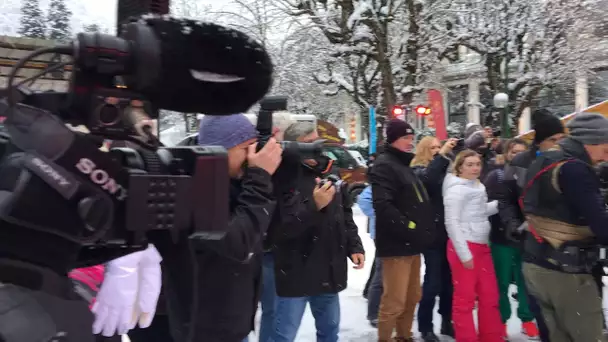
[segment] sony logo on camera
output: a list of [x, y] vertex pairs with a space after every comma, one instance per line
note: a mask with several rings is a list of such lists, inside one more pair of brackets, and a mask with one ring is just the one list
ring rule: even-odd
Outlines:
[[90, 180], [94, 183], [99, 185], [105, 190], [109, 193], [115, 196], [119, 201], [123, 201], [127, 196], [127, 192], [125, 188], [121, 185], [117, 183], [114, 179], [110, 177], [106, 171], [102, 169], [98, 169], [95, 163], [91, 160], [87, 158], [81, 158], [75, 166], [78, 170], [84, 174], [89, 176]]

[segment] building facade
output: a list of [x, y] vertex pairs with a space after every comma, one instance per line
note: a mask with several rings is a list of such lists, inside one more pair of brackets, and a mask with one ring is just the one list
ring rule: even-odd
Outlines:
[[[8, 77], [14, 65], [20, 60], [34, 50], [45, 47], [49, 47], [55, 45], [52, 41], [37, 39], [0, 36], [0, 88], [5, 88], [7, 85]], [[72, 70], [70, 65], [66, 65], [54, 71], [41, 76], [34, 81], [23, 84], [35, 92], [53, 91], [67, 91], [68, 87], [68, 82]], [[14, 85], [27, 79], [37, 75], [45, 69], [55, 66], [60, 63], [69, 61], [69, 57], [51, 54], [46, 54], [36, 57], [24, 65], [17, 74], [13, 82]]]
[[[470, 52], [465, 48], [461, 48], [459, 52], [461, 59], [458, 63], [446, 64], [441, 72], [442, 87], [439, 89], [443, 95], [446, 119], [446, 123], [457, 122], [463, 124], [470, 122], [486, 125], [501, 119], [496, 117], [497, 110], [493, 106], [493, 100], [494, 94], [483, 84], [486, 80], [486, 70], [480, 55]], [[549, 89], [543, 89], [533, 102], [534, 107], [525, 109], [518, 123], [518, 131], [524, 132], [530, 129], [530, 112], [537, 107], [547, 108], [558, 115], [563, 116], [608, 99], [608, 57], [603, 53], [608, 45], [599, 47], [597, 55], [593, 57], [592, 73], [577, 77], [570, 83], [565, 82], [560, 86]], [[512, 76], [517, 77], [516, 72]]]

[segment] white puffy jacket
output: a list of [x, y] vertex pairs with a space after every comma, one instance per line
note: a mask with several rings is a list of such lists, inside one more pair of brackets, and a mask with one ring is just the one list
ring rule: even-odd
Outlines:
[[461, 261], [465, 262], [472, 259], [472, 255], [466, 242], [469, 241], [475, 243], [486, 244], [489, 242], [489, 238], [491, 226], [488, 217], [498, 212], [497, 201], [488, 202], [485, 186], [478, 180], [470, 180], [458, 177], [451, 174], [447, 174], [444, 181], [442, 190], [445, 209], [445, 222], [448, 235], [454, 246], [455, 250]]

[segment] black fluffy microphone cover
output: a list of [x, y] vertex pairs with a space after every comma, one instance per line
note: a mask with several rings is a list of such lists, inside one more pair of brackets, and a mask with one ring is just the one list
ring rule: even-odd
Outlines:
[[261, 44], [239, 31], [210, 23], [185, 19], [148, 15], [141, 18], [138, 22], [152, 28], [160, 44], [160, 76], [154, 87], [144, 92], [157, 107], [182, 112], [194, 112], [212, 115], [223, 115], [244, 112], [261, 99], [269, 90], [272, 84], [273, 65], [268, 54]]

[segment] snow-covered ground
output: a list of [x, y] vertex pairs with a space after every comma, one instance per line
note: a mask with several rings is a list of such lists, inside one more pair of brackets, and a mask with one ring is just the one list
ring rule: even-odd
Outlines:
[[[376, 330], [369, 325], [366, 318], [367, 310], [367, 302], [362, 296], [363, 289], [368, 278], [371, 266], [371, 260], [375, 250], [373, 242], [367, 233], [367, 219], [356, 206], [355, 209], [355, 221], [359, 228], [360, 235], [364, 245], [366, 253], [369, 258], [364, 269], [360, 270], [349, 268], [349, 273], [348, 288], [340, 293], [341, 305], [341, 325], [340, 340], [347, 342], [373, 342], [377, 341], [377, 337]], [[296, 339], [297, 342], [315, 342], [316, 338], [315, 333], [314, 320], [309, 310], [307, 310], [300, 329]], [[514, 315], [508, 323], [509, 342], [521, 342], [529, 340], [521, 333], [521, 321]], [[438, 334], [441, 320], [441, 317], [435, 311], [435, 326]], [[251, 333], [250, 342], [258, 342], [255, 333]], [[516, 311], [517, 302], [511, 299], [514, 314]], [[419, 337], [417, 331], [417, 322], [414, 322], [413, 329]], [[447, 338], [443, 341], [454, 341], [450, 338]], [[128, 338], [124, 337], [123, 342], [128, 342]], [[424, 275], [424, 263], [421, 271]], [[608, 304], [604, 303], [605, 308]], [[516, 289], [512, 287], [512, 291]]]

